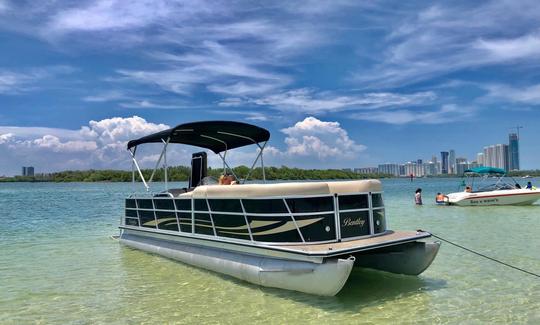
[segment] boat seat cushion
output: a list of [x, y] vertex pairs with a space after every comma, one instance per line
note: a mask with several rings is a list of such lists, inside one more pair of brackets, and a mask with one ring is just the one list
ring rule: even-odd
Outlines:
[[329, 194], [332, 195], [336, 193], [340, 194], [364, 192], [374, 192], [381, 191], [381, 183], [377, 180], [357, 180], [358, 181], [310, 182], [298, 182], [255, 184], [227, 185], [210, 185], [198, 186], [191, 192], [179, 194], [183, 197], [206, 198], [214, 197], [225, 198], [273, 197], [294, 196], [319, 195]]

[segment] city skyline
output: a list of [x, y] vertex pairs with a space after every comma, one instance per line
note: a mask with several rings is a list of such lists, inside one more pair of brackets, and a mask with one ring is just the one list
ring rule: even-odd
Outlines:
[[353, 169], [358, 173], [365, 174], [381, 173], [382, 174], [390, 174], [396, 176], [413, 176], [417, 177], [437, 175], [462, 175], [466, 169], [483, 166], [499, 168], [507, 171], [516, 171], [520, 170], [519, 165], [520, 154], [519, 149], [519, 137], [516, 133], [508, 133], [508, 144], [500, 144], [484, 146], [483, 151], [476, 154], [476, 159], [470, 160], [465, 157], [456, 156], [455, 149], [440, 152], [440, 162], [434, 154], [430, 160], [424, 163], [422, 157], [402, 163], [384, 163], [380, 164], [376, 167], [362, 167]]
[[[508, 138], [509, 144], [500, 144], [484, 146], [483, 151], [476, 154], [476, 159], [470, 160], [465, 157], [456, 156], [455, 150], [440, 151], [440, 161], [436, 155], [432, 155], [432, 159], [424, 163], [422, 157], [402, 163], [382, 163], [377, 165], [377, 167], [349, 167], [343, 168], [354, 171], [361, 174], [390, 174], [396, 176], [422, 176], [447, 174], [456, 175], [461, 175], [466, 169], [481, 166], [489, 166], [503, 169], [507, 171], [520, 170], [519, 165], [520, 154], [519, 149], [519, 136], [515, 133], [509, 133]], [[22, 171], [21, 176], [34, 176], [34, 167], [22, 167]], [[37, 174], [48, 174], [48, 172], [41, 171]], [[6, 176], [1, 174], [0, 176]]]
[[[352, 166], [372, 166], [385, 161], [405, 161], [419, 157], [425, 160], [443, 150], [455, 149], [457, 156], [475, 157], [485, 144], [507, 143], [507, 131], [522, 125], [520, 169], [540, 168], [539, 129], [535, 124], [540, 120], [540, 77], [534, 68], [540, 60], [539, 7], [535, 2], [520, 0], [508, 2], [489, 1], [428, 3], [417, 1], [396, 3], [345, 1], [323, 2], [317, 1], [268, 3], [245, 1], [229, 3], [207, 0], [193, 2], [136, 0], [129, 6], [118, 0], [56, 1], [43, 2], [0, 0], [0, 38], [4, 50], [0, 52], [0, 174], [19, 175], [21, 166], [32, 165], [42, 172], [79, 169], [129, 169], [129, 156], [125, 149], [126, 141], [182, 123], [203, 120], [233, 120], [257, 124], [271, 131], [265, 163], [306, 168], [346, 168]], [[232, 165], [249, 164], [256, 153], [249, 148], [230, 155]], [[189, 164], [188, 148], [175, 148], [170, 160], [178, 165]], [[154, 163], [150, 158], [142, 165], [149, 168]]]

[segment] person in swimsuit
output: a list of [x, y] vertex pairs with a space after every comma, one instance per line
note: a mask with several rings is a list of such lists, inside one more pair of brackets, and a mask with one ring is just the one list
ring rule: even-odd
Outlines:
[[422, 204], [422, 199], [421, 194], [422, 190], [423, 189], [419, 188], [415, 191], [415, 204], [418, 205], [422, 205], [423, 203]]

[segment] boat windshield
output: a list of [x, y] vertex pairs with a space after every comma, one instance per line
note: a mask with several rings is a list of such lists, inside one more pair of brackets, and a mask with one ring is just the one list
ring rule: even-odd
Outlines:
[[494, 176], [484, 175], [467, 175], [467, 180], [463, 180], [459, 189], [461, 192], [462, 188], [470, 187], [473, 193], [486, 192], [490, 191], [503, 190], [508, 190], [519, 189], [520, 187], [516, 186], [517, 182], [511, 177], [505, 177], [505, 175]]
[[472, 191], [475, 193], [478, 192], [484, 192], [500, 190], [509, 190], [516, 189], [516, 187], [507, 183], [494, 183], [496, 184], [492, 184], [481, 187], [477, 190]]

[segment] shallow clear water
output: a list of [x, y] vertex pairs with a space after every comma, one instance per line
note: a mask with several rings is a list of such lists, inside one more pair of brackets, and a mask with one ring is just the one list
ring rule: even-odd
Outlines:
[[[133, 190], [131, 184], [108, 183], [92, 184], [58, 184], [0, 183], [0, 324], [49, 323], [273, 323], [327, 323], [339, 321], [345, 323], [468, 323], [540, 323], [540, 279], [491, 262], [444, 243], [432, 266], [419, 277], [398, 276], [374, 271], [354, 271], [344, 289], [335, 297], [319, 297], [277, 289], [263, 288], [157, 256], [123, 247], [108, 237], [118, 233], [117, 226], [123, 211], [123, 198]], [[394, 229], [423, 229], [523, 268], [540, 274], [540, 206], [512, 207], [474, 207], [468, 208], [435, 206], [432, 202], [437, 191], [454, 192], [459, 181], [455, 179], [401, 180], [383, 180], [389, 228]], [[414, 189], [422, 187], [425, 206], [418, 207], [413, 204]]]

